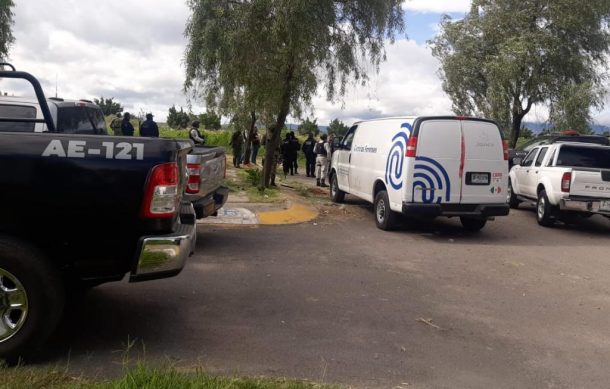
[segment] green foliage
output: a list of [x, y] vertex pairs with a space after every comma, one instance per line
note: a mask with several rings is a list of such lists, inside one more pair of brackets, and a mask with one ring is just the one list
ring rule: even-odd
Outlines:
[[595, 87], [589, 83], [583, 84], [565, 84], [551, 108], [550, 116], [550, 120], [556, 130], [562, 131], [570, 129], [575, 130], [582, 134], [593, 134], [591, 126], [592, 118], [590, 109], [592, 106], [601, 107], [601, 102], [598, 101], [598, 94], [594, 91]]
[[115, 115], [123, 112], [123, 108], [120, 103], [114, 100], [114, 98], [104, 98], [103, 95], [100, 99], [94, 98], [94, 103], [100, 107], [105, 116], [111, 115]]
[[297, 130], [299, 135], [307, 135], [311, 132], [314, 136], [318, 136], [320, 132], [320, 130], [317, 123], [317, 118], [312, 121], [308, 118], [307, 118], [299, 125]]
[[520, 133], [520, 137], [524, 139], [529, 139], [534, 137], [535, 135], [531, 129], [524, 127], [526, 128], [522, 128]]
[[349, 129], [349, 127], [343, 123], [343, 122], [336, 118], [330, 122], [328, 129], [328, 133], [331, 134], [335, 135], [335, 137], [342, 137], [346, 134]]
[[249, 183], [253, 186], [259, 186], [261, 181], [262, 173], [260, 169], [246, 169], [245, 171], [247, 175], [247, 179]]
[[[523, 118], [535, 104], [557, 105], [567, 85], [583, 85], [589, 88], [589, 92], [584, 94], [592, 98], [578, 104], [582, 106], [588, 103], [599, 107], [603, 100], [602, 88], [605, 77], [600, 71], [605, 68], [610, 45], [610, 31], [607, 26], [610, 19], [610, 3], [606, 0], [594, 0], [582, 2], [564, 0], [552, 1], [526, 0], [473, 0], [471, 11], [461, 20], [453, 20], [448, 16], [442, 20], [440, 33], [430, 42], [434, 56], [441, 60], [441, 75], [445, 92], [451, 97], [455, 114], [480, 115], [495, 119], [502, 127], [511, 129], [511, 145], [516, 145]], [[564, 111], [562, 107], [554, 111]]]
[[[350, 79], [365, 83], [368, 69], [363, 59], [368, 59], [376, 69], [384, 58], [385, 41], [393, 41], [395, 32], [403, 30], [404, 19], [401, 0], [317, 0], [260, 0], [252, 1], [188, 0], [192, 14], [185, 30], [188, 43], [185, 55], [186, 72], [185, 89], [196, 97], [204, 99], [209, 107], [219, 107], [222, 113], [257, 112], [270, 130], [270, 144], [274, 149], [279, 144], [280, 132], [288, 115], [300, 116], [303, 107], [310, 104], [320, 84], [324, 83], [329, 100], [343, 95]], [[265, 184], [269, 184], [271, 163], [266, 163]]]
[[5, 61], [8, 56], [8, 54], [10, 47], [14, 41], [14, 37], [12, 31], [12, 27], [14, 23], [13, 17], [14, 15], [12, 10], [14, 6], [13, 0], [0, 0], [0, 60]]
[[168, 109], [167, 125], [171, 128], [188, 128], [192, 119], [191, 115], [184, 111], [181, 106], [179, 112], [174, 105]]
[[221, 118], [215, 112], [211, 111], [207, 111], [206, 113], [201, 113], [198, 117], [201, 126], [206, 129], [213, 130], [221, 130]]

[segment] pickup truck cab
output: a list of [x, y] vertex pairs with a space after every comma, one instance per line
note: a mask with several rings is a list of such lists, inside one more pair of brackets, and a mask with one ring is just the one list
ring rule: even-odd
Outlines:
[[[0, 132], [0, 180], [0, 359], [14, 360], [26, 353], [32, 353], [43, 343], [59, 322], [66, 297], [101, 283], [122, 280], [128, 273], [130, 283], [178, 275], [194, 249], [196, 241], [195, 213], [192, 205], [183, 198], [188, 179], [186, 159], [192, 147], [191, 142], [164, 139], [117, 137], [95, 134], [68, 134], [59, 132], [39, 83], [31, 74], [14, 71], [0, 71], [0, 78], [24, 79], [32, 83], [43, 117], [0, 117], [2, 128]], [[31, 125], [45, 124], [47, 132], [35, 132]]]
[[536, 204], [537, 222], [543, 226], [552, 226], [557, 219], [571, 221], [578, 217], [587, 217], [597, 213], [610, 218], [610, 147], [600, 145], [570, 142], [538, 146], [532, 149], [523, 160], [517, 158], [516, 165], [510, 170], [508, 200], [511, 207], [516, 209], [521, 202]]
[[[104, 115], [100, 107], [88, 100], [70, 100], [52, 97], [46, 99], [51, 116], [54, 123], [55, 131], [60, 133], [75, 134], [108, 135]], [[48, 131], [39, 102], [36, 98], [26, 97], [0, 96], [0, 117], [6, 117], [43, 120], [39, 122], [0, 122], [0, 132], [44, 132]]]

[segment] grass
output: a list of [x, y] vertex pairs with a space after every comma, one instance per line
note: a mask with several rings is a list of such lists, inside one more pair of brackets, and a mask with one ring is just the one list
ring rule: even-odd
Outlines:
[[180, 371], [174, 368], [153, 368], [139, 364], [128, 370], [119, 378], [112, 380], [91, 379], [71, 376], [66, 370], [58, 369], [46, 369], [25, 367], [9, 368], [0, 368], [0, 389], [69, 389], [171, 389], [175, 388], [198, 389], [339, 389], [340, 387], [295, 380], [268, 378], [248, 378], [215, 376], [200, 370], [189, 372]]

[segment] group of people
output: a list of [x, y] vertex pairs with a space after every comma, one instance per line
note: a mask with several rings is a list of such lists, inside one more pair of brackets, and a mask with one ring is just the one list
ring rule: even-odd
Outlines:
[[313, 133], [309, 133], [307, 138], [301, 146], [294, 132], [288, 132], [281, 145], [281, 153], [284, 176], [298, 174], [298, 151], [300, 150], [304, 153], [306, 160], [305, 168], [307, 177], [317, 178], [317, 186], [327, 187], [326, 179], [333, 150], [332, 143], [332, 134], [330, 140], [326, 134], [321, 134], [319, 142], [315, 139]]
[[[305, 168], [307, 177], [316, 178], [317, 186], [324, 187], [328, 187], [326, 180], [333, 151], [333, 135], [321, 134], [320, 140], [316, 140], [313, 134], [309, 133], [307, 139], [301, 144], [293, 131], [287, 133], [276, 152], [275, 161], [281, 163], [284, 175], [298, 175], [298, 152], [303, 151], [306, 161]], [[244, 150], [244, 146], [248, 139], [241, 131], [237, 130], [233, 133], [230, 142], [233, 153], [233, 166], [240, 169], [242, 163], [257, 165], [257, 157], [261, 144], [267, 145], [268, 140], [266, 134], [261, 139], [255, 127], [251, 140], [250, 154], [246, 155], [246, 150]]]
[[[234, 167], [239, 168], [242, 163], [257, 165], [257, 158], [261, 143], [261, 140], [257, 128], [255, 127], [252, 134], [251, 139], [248, 139], [241, 131], [237, 130], [233, 133], [230, 142], [233, 153], [233, 163]], [[244, 149], [245, 142], [250, 142], [250, 151], [246, 146]]]
[[[112, 120], [110, 126], [113, 131], [114, 135], [121, 136], [134, 136], [135, 132], [135, 128], [131, 122], [131, 114], [127, 112], [123, 115], [120, 113]], [[140, 136], [145, 137], [150, 137], [159, 138], [159, 129], [157, 123], [153, 119], [153, 114], [149, 112], [146, 116], [146, 120], [140, 123], [139, 130]]]

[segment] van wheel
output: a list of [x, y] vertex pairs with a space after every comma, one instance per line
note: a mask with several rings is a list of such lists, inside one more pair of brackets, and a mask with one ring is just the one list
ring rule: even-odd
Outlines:
[[375, 218], [376, 226], [381, 229], [386, 231], [393, 230], [396, 226], [397, 214], [391, 210], [390, 205], [388, 194], [384, 189], [375, 195], [374, 206]]
[[553, 215], [553, 208], [549, 201], [545, 190], [541, 190], [538, 196], [536, 211], [537, 219], [538, 224], [542, 226], [548, 227], [552, 227], [555, 222]]
[[347, 194], [343, 191], [339, 189], [338, 183], [337, 174], [333, 174], [330, 179], [330, 193], [331, 201], [335, 203], [340, 203], [344, 202], [345, 194]]
[[0, 237], [0, 359], [4, 359], [9, 363], [15, 363], [26, 353], [33, 355], [36, 350], [51, 334], [56, 328], [61, 317], [64, 305], [64, 295], [62, 282], [56, 270], [50, 266], [41, 253], [25, 244], [16, 240]]
[[486, 224], [487, 220], [483, 218], [479, 218], [465, 217], [461, 216], [460, 219], [462, 225], [465, 230], [473, 232], [477, 232], [481, 230]]
[[517, 209], [521, 201], [517, 199], [516, 195], [514, 193], [511, 180], [509, 178], [508, 187], [508, 196], [507, 194], [509, 207], [513, 209]]

